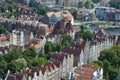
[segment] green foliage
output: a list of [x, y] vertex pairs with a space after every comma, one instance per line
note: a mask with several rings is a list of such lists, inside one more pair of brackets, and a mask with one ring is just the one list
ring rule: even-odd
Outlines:
[[32, 59], [36, 57], [37, 55], [37, 53], [34, 47], [28, 47], [23, 53], [24, 57], [27, 58]]
[[109, 80], [116, 80], [118, 72], [118, 69], [116, 68], [110, 67], [109, 70]]
[[14, 5], [9, 5], [8, 8], [9, 11], [12, 12], [13, 12], [14, 7], [12, 6]]
[[15, 72], [23, 70], [25, 70], [26, 67], [36, 66], [36, 67], [40, 65], [45, 64], [47, 62], [47, 58], [45, 57], [39, 57], [41, 58], [37, 57], [35, 56], [37, 56], [37, 52], [36, 52], [35, 48], [31, 47], [29, 47], [23, 51], [21, 48], [12, 47], [11, 45], [12, 49], [11, 47], [8, 51], [8, 53], [4, 53], [3, 55], [0, 55], [0, 75], [1, 77], [5, 77], [5, 75], [7, 72], [7, 70], [9, 70], [14, 73]]
[[61, 80], [66, 80], [66, 78], [61, 78]]
[[35, 1], [37, 0], [30, 0], [29, 6], [32, 7], [38, 7], [39, 4]]
[[93, 33], [89, 32], [91, 31], [86, 30], [84, 26], [81, 26], [81, 31], [80, 31], [75, 34], [75, 38], [81, 38], [85, 40], [85, 41], [88, 40], [92, 40], [94, 36]]
[[78, 8], [82, 8], [83, 7], [83, 3], [84, 2], [80, 1], [78, 3]]
[[91, 2], [92, 1], [88, 0], [85, 2], [85, 6], [87, 9], [91, 9]]
[[[100, 55], [98, 59], [99, 59], [101, 65], [101, 60], [103, 64], [104, 75], [104, 78], [107, 80], [116, 80], [118, 72], [118, 69], [120, 65], [120, 45], [117, 45], [113, 47], [112, 48], [101, 51]], [[99, 64], [98, 62], [97, 64]]]
[[71, 36], [66, 34], [62, 35], [62, 45], [65, 46], [69, 46], [72, 40]]
[[24, 58], [20, 58], [15, 60], [16, 65], [18, 65], [17, 68], [18, 66], [18, 71], [22, 70], [23, 69], [24, 70], [26, 68], [27, 64], [26, 60]]
[[54, 50], [60, 52], [62, 49], [62, 45], [63, 44], [59, 43], [57, 44], [56, 45], [56, 50]]
[[74, 17], [74, 19], [76, 19], [77, 11], [75, 10], [72, 14]]
[[110, 7], [114, 7], [115, 8], [120, 9], [120, 0], [110, 0], [109, 5], [110, 3]]
[[92, 0], [92, 2], [97, 3], [98, 3], [102, 0]]
[[0, 54], [0, 61], [3, 60], [3, 56], [4, 55]]
[[103, 67], [103, 62], [99, 60], [100, 61], [94, 61], [93, 64], [97, 64], [99, 68], [100, 67]]
[[4, 74], [6, 74], [7, 68], [7, 62], [4, 60], [0, 60], [0, 77], [4, 77]]
[[53, 48], [52, 49], [53, 45], [52, 42], [48, 41], [47, 43], [46, 41], [45, 48], [44, 49], [46, 54], [48, 54], [52, 52]]
[[39, 57], [41, 58], [34, 58], [32, 62], [32, 66], [34, 66], [35, 67], [40, 66], [46, 63], [47, 62], [46, 58]]
[[48, 9], [46, 8], [41, 7], [37, 7], [36, 10], [36, 12], [40, 15], [45, 15], [48, 11]]
[[0, 34], [3, 34], [8, 35], [10, 33], [4, 28], [0, 28]]
[[6, 7], [1, 6], [0, 9], [0, 10], [3, 14], [7, 9]]
[[62, 44], [61, 43], [55, 44], [51, 43], [53, 42], [47, 41], [49, 42], [46, 42], [44, 49], [45, 53], [46, 54], [41, 56], [43, 57], [47, 57], [45, 58], [49, 59], [52, 53], [56, 51], [58, 51], [58, 52], [62, 50]]
[[11, 4], [13, 3], [13, 0], [7, 0], [8, 3]]

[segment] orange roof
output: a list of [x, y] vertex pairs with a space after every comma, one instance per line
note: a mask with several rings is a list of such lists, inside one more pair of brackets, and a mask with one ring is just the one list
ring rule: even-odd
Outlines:
[[72, 20], [73, 17], [70, 12], [66, 12], [66, 14], [64, 14], [64, 18], [67, 18], [68, 20]]
[[47, 15], [48, 17], [52, 16], [54, 12], [48, 12]]
[[41, 48], [41, 45], [39, 44], [33, 44], [33, 43], [29, 46], [35, 47], [35, 49], [37, 49]]
[[79, 67], [75, 68], [75, 70], [74, 71], [76, 75], [75, 76], [75, 80], [81, 80], [79, 79], [86, 80], [91, 80], [91, 79], [93, 75], [94, 71], [98, 70], [97, 69], [96, 67], [86, 65], [82, 65], [82, 67]]

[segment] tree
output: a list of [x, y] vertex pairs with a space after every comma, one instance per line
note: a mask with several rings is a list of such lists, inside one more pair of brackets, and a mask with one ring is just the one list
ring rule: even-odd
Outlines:
[[93, 63], [98, 64], [99, 67], [103, 67], [103, 62], [99, 60], [98, 61], [94, 61]]
[[63, 44], [59, 43], [56, 45], [56, 50], [54, 50], [60, 52], [62, 49], [62, 45]]
[[62, 45], [65, 46], [69, 46], [72, 40], [71, 36], [66, 34], [62, 35]]
[[117, 79], [118, 69], [116, 68], [110, 67], [109, 70], [109, 79], [112, 80], [116, 80]]
[[27, 64], [26, 60], [24, 58], [20, 58], [20, 59], [13, 60], [9, 63], [8, 64], [8, 68], [11, 72], [16, 73], [14, 72], [20, 71], [25, 69]]
[[120, 9], [120, 1], [118, 0], [110, 0], [109, 5], [110, 3], [110, 7], [114, 7], [115, 8]]
[[3, 60], [3, 56], [4, 55], [0, 54], [0, 61]]
[[7, 0], [8, 3], [11, 4], [13, 3], [13, 0]]
[[67, 80], [65, 78], [61, 78], [61, 80]]
[[6, 74], [7, 70], [7, 62], [4, 60], [0, 60], [0, 76], [2, 77], [6, 77], [4, 75]]
[[39, 15], [45, 15], [48, 11], [48, 9], [46, 8], [40, 7], [39, 6], [36, 10]]
[[116, 66], [117, 66], [118, 62], [117, 55], [116, 56], [117, 53], [112, 49], [106, 49], [108, 50], [103, 50], [100, 55], [99, 60], [103, 61], [105, 59], [111, 63], [111, 65]]
[[30, 0], [29, 6], [32, 7], [38, 7], [39, 4], [35, 1], [37, 0]]
[[19, 70], [18, 67], [19, 65], [16, 64], [15, 60], [14, 60], [9, 63], [8, 64], [8, 70], [9, 70], [14, 73], [15, 73]]
[[72, 14], [76, 20], [77, 13], [76, 9]]
[[6, 8], [6, 7], [1, 6], [0, 9], [3, 14], [7, 9]]
[[118, 71], [120, 64], [120, 57], [119, 59], [120, 53], [119, 55], [120, 51], [120, 48], [119, 50], [120, 46], [120, 45], [116, 45], [118, 46], [115, 46], [109, 49], [104, 50], [100, 52], [100, 55], [98, 59], [100, 62], [101, 60], [103, 64], [104, 78], [107, 80], [116, 80], [118, 72]]
[[78, 8], [82, 8], [83, 7], [83, 3], [84, 2], [80, 1], [78, 3]]
[[3, 34], [8, 35], [10, 33], [4, 28], [0, 28], [0, 34]]
[[92, 33], [84, 28], [86, 27], [82, 25], [80, 28], [81, 28], [81, 31], [80, 31], [75, 34], [75, 38], [81, 38], [85, 40], [85, 41], [88, 40], [92, 40], [94, 36], [93, 33]]
[[92, 8], [91, 7], [91, 2], [92, 1], [88, 0], [85, 2], [85, 7], [88, 9]]
[[18, 65], [17, 68], [18, 66], [18, 71], [22, 70], [23, 69], [24, 71], [27, 65], [27, 63], [25, 59], [24, 58], [20, 58], [16, 60], [15, 61], [16, 65]]
[[92, 2], [96, 3], [96, 4], [100, 2], [102, 0], [92, 0]]
[[34, 47], [28, 47], [23, 53], [24, 57], [27, 58], [32, 59], [36, 57], [37, 55], [37, 53]]
[[106, 60], [104, 60], [103, 62], [103, 66], [104, 76], [105, 80], [107, 75], [108, 77], [108, 71], [110, 66], [110, 62]]
[[49, 40], [47, 43], [46, 41], [45, 48], [44, 49], [46, 54], [48, 54], [52, 52], [53, 48], [52, 49], [52, 44]]
[[93, 32], [92, 34], [91, 32], [87, 30], [87, 32], [86, 30], [83, 34], [83, 38], [85, 41], [88, 40], [92, 40], [94, 35], [93, 36]]
[[42, 65], [46, 63], [47, 62], [46, 58], [45, 58], [39, 57], [41, 58], [34, 58], [32, 62], [32, 66], [37, 67]]
[[11, 5], [9, 5], [8, 8], [9, 11], [12, 12], [13, 12], [14, 7]]

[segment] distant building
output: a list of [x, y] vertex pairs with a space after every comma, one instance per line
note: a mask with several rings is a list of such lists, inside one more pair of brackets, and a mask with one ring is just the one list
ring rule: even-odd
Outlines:
[[71, 21], [72, 25], [74, 20], [73, 17], [70, 12], [66, 11], [62, 11], [60, 12], [48, 12], [48, 13], [44, 15], [43, 22], [44, 23], [50, 25], [51, 24], [55, 25], [58, 21], [60, 21], [65, 18], [67, 18], [68, 21]]
[[105, 18], [106, 9], [108, 8], [105, 7], [97, 7], [95, 10], [96, 19], [97, 18], [100, 20], [104, 20]]
[[86, 21], [90, 21], [95, 20], [95, 14], [89, 10], [85, 9], [80, 10], [78, 13], [77, 11], [76, 19]]
[[116, 10], [115, 17], [115, 21], [120, 21], [120, 10]]
[[26, 30], [22, 31], [17, 30], [13, 30], [13, 31], [10, 35], [9, 39], [10, 41], [10, 45], [20, 46], [24, 46], [26, 44], [24, 43], [28, 43], [30, 40], [30, 34], [31, 32]]
[[10, 45], [9, 41], [9, 37], [4, 35], [5, 34], [1, 34], [0, 37], [0, 54], [7, 53], [7, 49], [8, 49]]
[[95, 9], [95, 13], [96, 17], [100, 20], [109, 21], [120, 21], [120, 10], [114, 8], [108, 7], [99, 7]]

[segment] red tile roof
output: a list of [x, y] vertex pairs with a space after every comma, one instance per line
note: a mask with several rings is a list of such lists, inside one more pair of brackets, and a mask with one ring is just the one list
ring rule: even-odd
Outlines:
[[81, 50], [84, 50], [85, 46], [85, 41], [81, 40], [83, 41], [79, 40], [73, 40], [73, 41], [70, 47], [65, 47], [63, 48], [63, 52], [66, 53], [77, 55], [81, 53]]
[[91, 80], [93, 75], [93, 73], [98, 69], [96, 67], [85, 65], [80, 66], [82, 67], [78, 67], [74, 69], [75, 75], [75, 80]]

